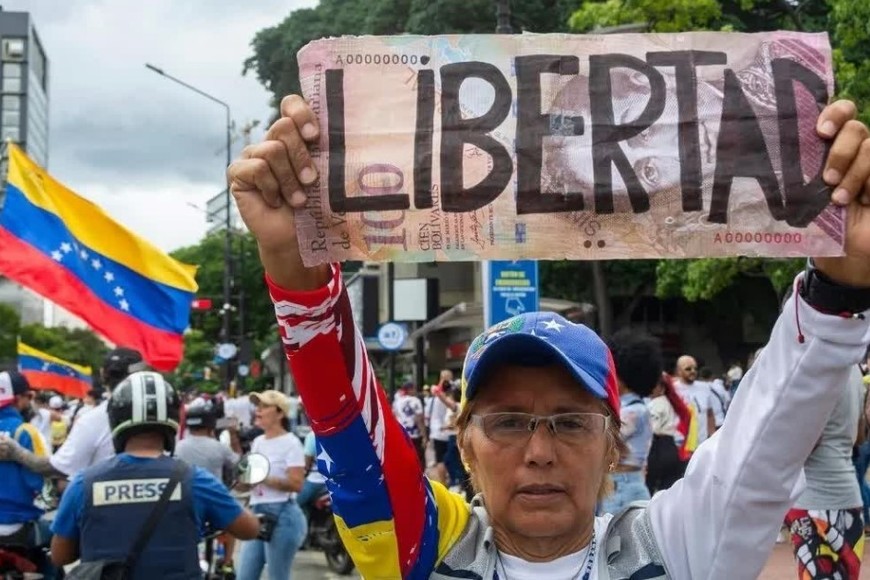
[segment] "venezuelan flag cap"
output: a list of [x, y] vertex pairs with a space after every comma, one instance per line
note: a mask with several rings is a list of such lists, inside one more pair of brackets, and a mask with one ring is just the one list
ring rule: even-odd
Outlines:
[[493, 326], [480, 335], [472, 342], [466, 355], [462, 376], [462, 404], [473, 399], [481, 385], [496, 367], [504, 365], [531, 366], [545, 366], [553, 364], [564, 366], [578, 382], [593, 395], [605, 401], [618, 418], [620, 402], [615, 367], [611, 353], [604, 341], [593, 331], [584, 325], [571, 322], [557, 314], [549, 312], [532, 312], [519, 315]]

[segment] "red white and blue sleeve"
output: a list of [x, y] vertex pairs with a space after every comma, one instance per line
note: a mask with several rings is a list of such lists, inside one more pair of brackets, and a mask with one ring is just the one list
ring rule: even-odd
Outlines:
[[384, 391], [378, 384], [361, 335], [355, 327], [349, 300], [338, 266], [332, 266], [331, 279], [325, 287], [309, 292], [292, 292], [283, 289], [266, 277], [291, 371], [317, 439], [317, 458], [319, 471], [326, 475], [339, 530], [345, 545], [363, 577], [368, 579], [387, 578], [427, 578], [465, 528], [470, 512], [462, 498], [425, 477], [410, 439], [392, 414]]

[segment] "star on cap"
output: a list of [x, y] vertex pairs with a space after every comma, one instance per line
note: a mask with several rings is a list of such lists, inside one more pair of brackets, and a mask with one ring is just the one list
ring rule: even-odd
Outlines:
[[124, 295], [124, 290], [121, 286], [116, 286], [114, 289], [114, 294], [119, 297], [123, 297]]
[[56, 250], [51, 253], [52, 260], [53, 259], [58, 262], [62, 261], [63, 255], [60, 250]]
[[102, 268], [102, 264], [100, 260], [95, 258], [91, 261], [91, 265], [95, 270], [99, 270]]
[[551, 320], [544, 322], [545, 330], [554, 330], [561, 333], [561, 329], [565, 327], [553, 318]]
[[88, 252], [85, 249], [81, 249], [79, 253], [82, 259], [86, 260], [89, 256]]
[[115, 277], [113, 273], [108, 271], [104, 274], [104, 278], [107, 283], [111, 283], [114, 279]]
[[72, 245], [67, 242], [62, 242], [60, 246], [61, 251], [65, 253], [68, 253], [72, 251]]
[[125, 311], [129, 311], [130, 307], [129, 308], [129, 304], [125, 299], [121, 299], [119, 303], [121, 310]]

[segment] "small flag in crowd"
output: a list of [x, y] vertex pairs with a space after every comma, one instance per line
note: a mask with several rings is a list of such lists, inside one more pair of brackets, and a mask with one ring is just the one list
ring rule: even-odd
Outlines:
[[55, 391], [74, 398], [82, 398], [92, 388], [92, 371], [90, 367], [78, 365], [46, 353], [23, 343], [18, 342], [18, 361], [19, 371], [27, 378], [30, 385], [33, 389], [50, 390]]

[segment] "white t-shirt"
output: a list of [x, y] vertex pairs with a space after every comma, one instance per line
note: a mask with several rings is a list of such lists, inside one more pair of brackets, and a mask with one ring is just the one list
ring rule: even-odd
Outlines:
[[240, 427], [247, 427], [251, 425], [252, 421], [252, 405], [248, 396], [241, 396], [228, 400], [225, 404], [225, 415], [228, 417], [235, 417], [238, 421]]
[[[252, 443], [251, 452], [259, 453], [267, 457], [270, 463], [269, 477], [286, 477], [286, 470], [291, 467], [305, 467], [303, 446], [296, 435], [289, 433], [280, 436], [268, 439], [263, 435], [258, 436]], [[295, 493], [277, 490], [260, 483], [253, 488], [250, 497], [250, 505], [269, 503], [281, 503], [295, 497]]]
[[675, 385], [677, 392], [686, 403], [688, 405], [692, 406], [695, 411], [698, 422], [698, 444], [703, 443], [709, 437], [708, 411], [714, 408], [712, 399], [714, 396], [710, 384], [702, 381], [694, 381], [690, 386], [678, 380]]
[[450, 433], [444, 430], [448, 408], [438, 397], [434, 397], [430, 419], [429, 429], [430, 431], [430, 439], [441, 441], [448, 441]]
[[651, 399], [646, 403], [649, 410], [653, 433], [655, 435], [672, 436], [676, 436], [679, 419], [673, 407], [666, 396], [662, 395]]
[[[583, 578], [589, 563], [591, 544], [584, 549], [549, 562], [529, 562], [517, 557], [499, 552], [498, 556], [497, 571], [500, 578], [508, 578], [512, 580], [575, 580], [579, 578]], [[598, 568], [607, 561], [608, 550], [602, 544], [608, 523], [612, 517], [611, 513], [600, 517], [596, 517], [594, 525], [596, 540], [589, 580], [596, 580]]]
[[393, 404], [393, 411], [394, 415], [411, 438], [418, 438], [422, 436], [416, 418], [423, 413], [423, 407], [422, 403], [418, 397], [404, 394], [397, 394]]
[[50, 459], [51, 465], [57, 470], [65, 474], [70, 478], [80, 471], [98, 462], [113, 457], [115, 453], [107, 411], [107, 401], [103, 401], [92, 410], [83, 415], [79, 414], [63, 445]]
[[40, 434], [43, 436], [44, 440], [50, 443], [52, 440], [52, 424], [51, 412], [48, 410], [40, 407], [36, 412], [30, 423], [39, 430]]

